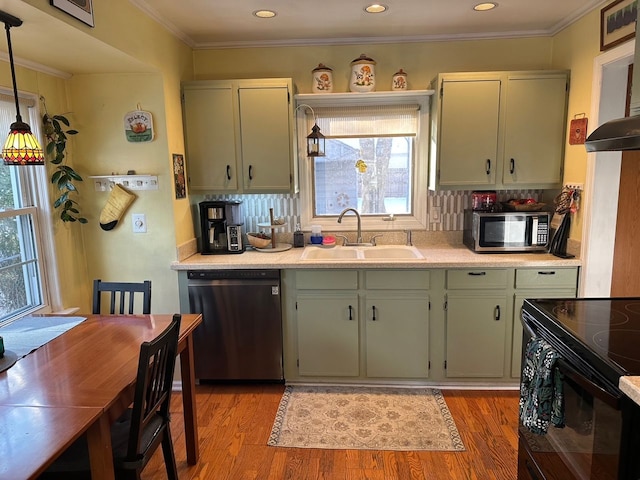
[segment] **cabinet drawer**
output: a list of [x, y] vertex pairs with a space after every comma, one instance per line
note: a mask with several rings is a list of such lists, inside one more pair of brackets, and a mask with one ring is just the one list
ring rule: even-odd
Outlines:
[[577, 268], [546, 268], [516, 269], [516, 289], [525, 288], [576, 288], [577, 284]]
[[508, 283], [507, 279], [508, 275], [508, 270], [504, 269], [459, 269], [447, 271], [447, 289], [479, 289], [506, 288]]
[[367, 289], [403, 290], [408, 289], [430, 289], [430, 271], [426, 270], [372, 270], [365, 272], [365, 284]]
[[296, 272], [296, 289], [331, 290], [358, 289], [358, 272], [354, 270], [300, 270]]

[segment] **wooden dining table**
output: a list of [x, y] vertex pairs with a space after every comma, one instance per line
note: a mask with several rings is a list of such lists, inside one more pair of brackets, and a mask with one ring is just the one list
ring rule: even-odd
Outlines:
[[[0, 374], [0, 480], [36, 478], [72, 443], [82, 435], [86, 435], [89, 446], [92, 479], [114, 479], [110, 431], [110, 426], [132, 403], [141, 342], [152, 340], [168, 326], [173, 315], [154, 315], [84, 315], [86, 320], [20, 359], [10, 368]], [[195, 402], [195, 382], [193, 362], [193, 331], [203, 321], [200, 314], [182, 314], [178, 351], [181, 375], [187, 461], [190, 465], [198, 462], [199, 451]]]

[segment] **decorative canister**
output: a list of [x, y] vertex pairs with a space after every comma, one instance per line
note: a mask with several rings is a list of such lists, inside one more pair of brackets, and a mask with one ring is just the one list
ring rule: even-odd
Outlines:
[[350, 82], [350, 91], [355, 92], [370, 92], [375, 91], [375, 68], [376, 62], [362, 53], [359, 58], [355, 59], [351, 63], [352, 70]]
[[317, 67], [312, 70], [312, 75], [313, 79], [312, 90], [313, 93], [331, 93], [333, 90], [333, 86], [332, 69], [321, 63]]
[[392, 76], [392, 90], [396, 91], [401, 90], [407, 90], [408, 86], [407, 85], [407, 74], [402, 68]]

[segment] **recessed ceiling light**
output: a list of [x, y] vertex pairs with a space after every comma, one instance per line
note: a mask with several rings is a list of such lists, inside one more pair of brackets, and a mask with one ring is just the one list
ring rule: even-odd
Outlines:
[[498, 5], [497, 3], [493, 2], [487, 2], [485, 3], [481, 3], [474, 6], [473, 9], [476, 11], [486, 11], [491, 10], [497, 7]]
[[260, 18], [272, 18], [276, 16], [278, 14], [274, 11], [268, 10], [258, 10], [253, 12], [253, 15]]
[[380, 13], [384, 12], [389, 8], [385, 5], [381, 4], [372, 4], [365, 7], [364, 10], [369, 13]]

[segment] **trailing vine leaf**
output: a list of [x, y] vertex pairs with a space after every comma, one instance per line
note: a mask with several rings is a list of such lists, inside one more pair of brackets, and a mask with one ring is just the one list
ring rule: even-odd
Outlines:
[[63, 222], [71, 222], [88, 223], [87, 219], [81, 216], [78, 203], [69, 196], [73, 193], [78, 195], [78, 191], [74, 183], [83, 181], [82, 177], [71, 167], [64, 163], [66, 152], [67, 135], [76, 135], [78, 131], [70, 128], [70, 121], [64, 115], [50, 115], [46, 112], [43, 118], [43, 130], [47, 139], [45, 151], [52, 164], [57, 166], [51, 177], [51, 183], [57, 187], [60, 194], [54, 201], [53, 205], [55, 209], [60, 209], [60, 217]]

